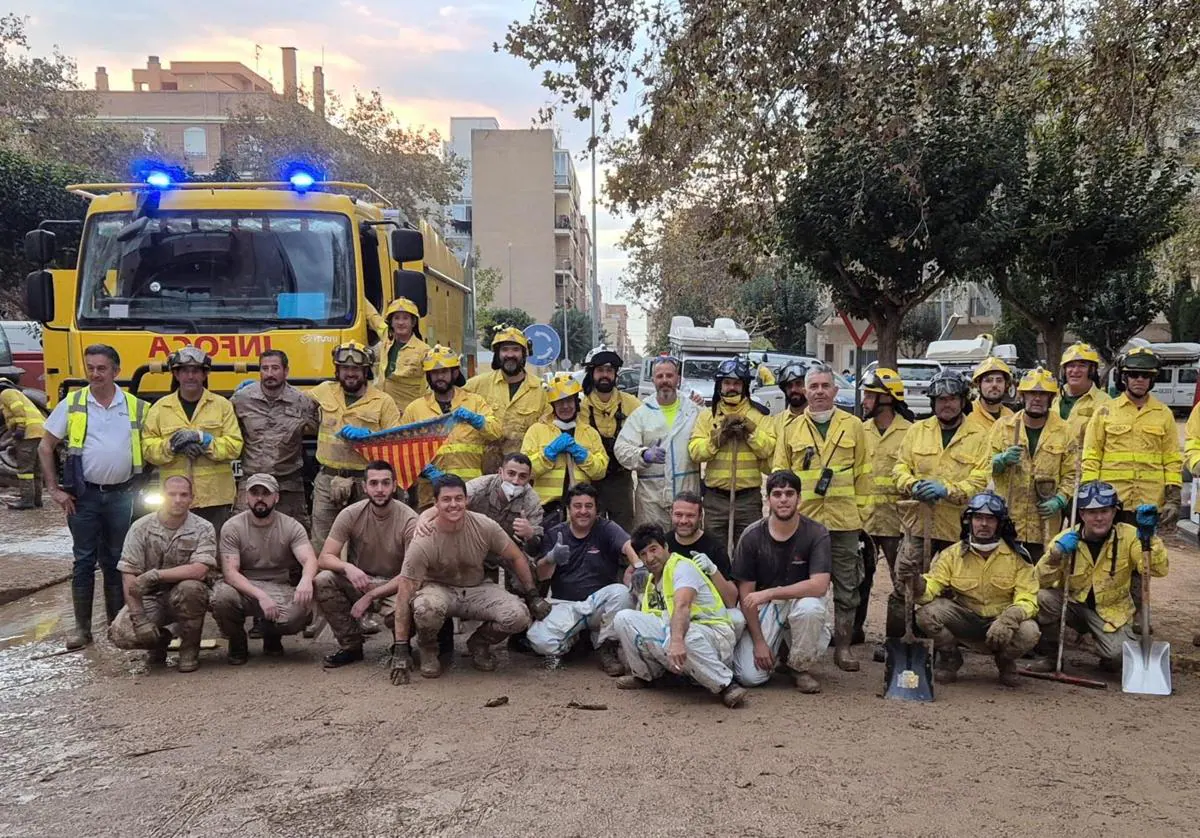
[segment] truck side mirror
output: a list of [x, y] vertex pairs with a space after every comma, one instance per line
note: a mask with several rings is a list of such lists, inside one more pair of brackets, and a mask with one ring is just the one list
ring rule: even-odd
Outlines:
[[43, 229], [35, 229], [26, 234], [24, 240], [24, 253], [26, 260], [42, 268], [53, 261], [56, 249], [56, 238], [53, 232]]
[[53, 277], [49, 270], [38, 270], [27, 275], [25, 289], [25, 310], [32, 320], [45, 324], [54, 319], [54, 292]]
[[394, 274], [394, 299], [404, 297], [410, 300], [417, 306], [420, 316], [426, 317], [428, 306], [426, 277], [422, 272], [403, 269], [397, 269]]
[[402, 229], [391, 230], [391, 249], [393, 259], [400, 263], [424, 260], [424, 246], [422, 234], [418, 230]]

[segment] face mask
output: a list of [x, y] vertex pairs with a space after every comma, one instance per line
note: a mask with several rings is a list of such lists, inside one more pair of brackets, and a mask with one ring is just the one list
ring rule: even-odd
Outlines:
[[501, 489], [508, 499], [511, 500], [524, 492], [526, 487], [517, 485], [503, 480], [501, 484]]
[[723, 403], [729, 406], [736, 406], [741, 403], [743, 397], [740, 395], [722, 395], [721, 399]]
[[982, 553], [986, 553], [996, 550], [999, 544], [999, 541], [994, 541], [985, 543], [972, 540], [969, 543], [972, 548], [977, 551]]
[[566, 431], [573, 430], [576, 426], [576, 422], [573, 420], [569, 422], [565, 422], [557, 418], [554, 418], [553, 423], [559, 430]]
[[808, 411], [810, 417], [817, 423], [822, 424], [829, 422], [836, 408], [831, 408], [825, 411], [815, 411], [809, 408]]

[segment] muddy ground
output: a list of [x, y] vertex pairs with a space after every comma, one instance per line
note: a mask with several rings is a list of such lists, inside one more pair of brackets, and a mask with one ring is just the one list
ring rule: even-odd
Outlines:
[[[199, 672], [147, 671], [141, 655], [120, 652], [102, 641], [85, 652], [35, 660], [58, 649], [70, 621], [67, 585], [58, 584], [0, 608], [0, 836], [338, 836], [413, 835], [493, 836], [706, 835], [1195, 835], [1200, 821], [1197, 652], [1190, 641], [1200, 600], [1198, 553], [1176, 540], [1169, 579], [1155, 583], [1157, 636], [1173, 645], [1175, 695], [1165, 698], [1123, 695], [1116, 674], [1105, 692], [1029, 680], [1017, 691], [997, 687], [990, 661], [970, 655], [962, 682], [941, 688], [931, 706], [882, 701], [883, 665], [867, 662], [857, 675], [822, 666], [823, 695], [800, 696], [781, 678], [753, 692], [745, 708], [730, 711], [696, 688], [675, 687], [622, 693], [585, 658], [551, 673], [529, 658], [504, 659], [496, 674], [477, 673], [461, 658], [442, 679], [393, 688], [387, 680], [385, 638], [372, 638], [365, 663], [330, 672], [319, 666], [332, 641], [287, 639], [288, 657], [274, 662], [255, 655], [247, 667], [228, 668], [221, 648], [204, 651]], [[0, 576], [42, 564], [50, 576], [65, 576], [62, 518], [49, 509], [41, 513], [0, 512]], [[1093, 658], [1076, 649], [1069, 656], [1073, 670], [1094, 673]], [[873, 612], [868, 634], [878, 638], [882, 615]], [[605, 710], [572, 709], [569, 702], [604, 704]], [[507, 695], [508, 705], [485, 709], [485, 701]]]

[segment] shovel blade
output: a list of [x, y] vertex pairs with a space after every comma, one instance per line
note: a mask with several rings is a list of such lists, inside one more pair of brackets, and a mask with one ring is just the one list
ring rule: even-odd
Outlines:
[[906, 701], [930, 702], [934, 701], [932, 664], [933, 656], [928, 644], [924, 642], [916, 642], [906, 643], [902, 638], [889, 638], [885, 644], [885, 698]]
[[1156, 641], [1150, 644], [1149, 654], [1145, 654], [1141, 642], [1125, 641], [1123, 644], [1122, 691], [1128, 693], [1155, 695], [1170, 695], [1172, 691], [1170, 665], [1170, 648], [1168, 642]]

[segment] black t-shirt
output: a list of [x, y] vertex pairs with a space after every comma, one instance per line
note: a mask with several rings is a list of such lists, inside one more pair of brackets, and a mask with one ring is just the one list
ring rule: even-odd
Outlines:
[[184, 398], [181, 394], [179, 397], [179, 402], [189, 421], [193, 418], [194, 413], [198, 405], [199, 400], [191, 401]]
[[667, 537], [668, 547], [671, 552], [690, 557], [691, 552], [705, 553], [727, 579], [731, 579], [731, 570], [730, 561], [726, 551], [725, 546], [707, 532], [703, 532], [700, 538], [690, 544], [685, 545], [679, 543], [674, 532], [670, 532]]
[[736, 545], [732, 571], [733, 579], [742, 582], [754, 582], [757, 590], [790, 585], [807, 580], [814, 574], [831, 572], [832, 566], [829, 530], [817, 522], [800, 514], [800, 523], [794, 535], [786, 541], [777, 541], [770, 535], [768, 518], [757, 521], [747, 528]]
[[550, 581], [552, 598], [570, 601], [582, 601], [604, 586], [620, 581], [624, 556], [622, 549], [631, 538], [620, 526], [606, 519], [599, 519], [585, 538], [579, 539], [574, 536], [567, 521], [552, 527], [543, 536], [543, 556], [552, 549], [561, 535], [564, 544], [570, 548], [570, 555], [567, 561], [558, 564]]

